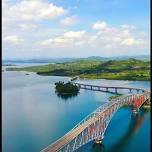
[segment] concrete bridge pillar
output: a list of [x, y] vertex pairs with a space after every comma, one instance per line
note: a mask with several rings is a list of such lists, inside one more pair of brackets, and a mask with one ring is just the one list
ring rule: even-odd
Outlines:
[[99, 137], [95, 139], [94, 142], [94, 143], [98, 144], [101, 144], [102, 142], [104, 137]]
[[130, 94], [132, 91], [132, 89], [129, 89]]
[[133, 107], [132, 112], [134, 114], [138, 114], [139, 110], [139, 108]]
[[142, 90], [142, 93], [144, 93], [144, 90]]
[[79, 83], [78, 87], [81, 88], [81, 85]]
[[115, 88], [115, 93], [119, 93], [117, 91], [117, 88]]
[[108, 88], [106, 88], [107, 93], [108, 92]]

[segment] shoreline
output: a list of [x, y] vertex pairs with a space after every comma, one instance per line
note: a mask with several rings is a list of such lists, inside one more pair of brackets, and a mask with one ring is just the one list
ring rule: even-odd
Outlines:
[[[142, 80], [140, 79], [135, 79], [137, 80], [133, 79], [113, 79], [107, 78], [103, 77], [105, 78], [95, 77], [97, 78], [93, 77], [94, 78], [83, 77], [80, 75], [78, 76], [82, 79], [89, 80], [101, 79], [110, 80], [117, 80], [122, 81], [120, 80], [125, 81], [125, 80], [128, 81], [151, 81], [147, 79]], [[48, 75], [50, 74], [47, 75], [43, 74], [39, 74], [36, 72], [35, 72], [37, 75], [42, 76], [61, 76], [73, 78], [74, 77], [78, 75], [73, 76], [72, 74], [72, 76], [64, 75]]]
[[[100, 77], [94, 78], [96, 77], [92, 78], [82, 77], [80, 75], [80, 79], [89, 80], [98, 80], [96, 79], [100, 80], [98, 79], [111, 80], [126, 81], [142, 81], [140, 82], [144, 81], [142, 82], [146, 81], [144, 82], [150, 82], [150, 80], [144, 79], [146, 80], [142, 80], [138, 79], [140, 80], [130, 79], [117, 79], [103, 78], [98, 78]], [[51, 76], [66, 77], [72, 78], [78, 75], [73, 76], [72, 74], [72, 76], [64, 75], [48, 75], [50, 74], [47, 75], [39, 74], [36, 72], [21, 70], [5, 70], [1, 72], [25, 72], [26, 73], [27, 72], [32, 74], [33, 72], [35, 74], [43, 77], [44, 76]]]
[[36, 66], [32, 65], [27, 67], [11, 67], [6, 68], [6, 71], [17, 71], [34, 72], [39, 75], [42, 76], [64, 76], [73, 77], [78, 76], [83, 79], [93, 80], [96, 79], [117, 80], [141, 81], [150, 81], [150, 61], [146, 61], [138, 60], [131, 58], [130, 59], [122, 60], [115, 60], [101, 61], [85, 60], [81, 60], [70, 62], [51, 64], [42, 65]]

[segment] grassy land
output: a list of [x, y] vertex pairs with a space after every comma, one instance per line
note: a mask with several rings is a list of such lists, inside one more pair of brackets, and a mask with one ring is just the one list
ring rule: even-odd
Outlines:
[[123, 95], [124, 94], [115, 94], [117, 95], [110, 96], [109, 99], [110, 100], [116, 99], [117, 98]]
[[116, 80], [135, 80], [146, 81], [144, 80], [149, 81], [150, 79], [150, 74], [148, 70], [139, 70], [141, 71], [135, 70], [131, 70], [129, 71], [125, 71], [116, 73], [112, 72], [114, 73], [106, 73], [90, 74], [84, 74], [79, 77], [91, 79], [107, 79], [111, 80], [109, 79]]
[[124, 60], [118, 61], [114, 60], [106, 61], [102, 61], [82, 60], [78, 60], [73, 62], [69, 62], [53, 64], [43, 65], [39, 66], [35, 66], [20, 68], [10, 67], [5, 70], [12, 71], [22, 71], [35, 72], [40, 75], [44, 75], [61, 76], [73, 76], [78, 75], [82, 78], [95, 79], [105, 79], [124, 80], [132, 80], [149, 81], [150, 79], [150, 63], [149, 61], [145, 61], [133, 59], [127, 59], [129, 60]]

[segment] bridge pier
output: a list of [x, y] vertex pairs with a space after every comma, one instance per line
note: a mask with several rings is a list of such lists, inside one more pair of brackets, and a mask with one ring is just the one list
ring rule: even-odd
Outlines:
[[117, 88], [115, 88], [115, 93], [119, 93], [117, 91]]
[[146, 92], [144, 91], [146, 90], [142, 90], [142, 93]]
[[138, 114], [139, 110], [139, 108], [135, 108], [135, 106], [132, 110], [133, 115], [134, 114]]
[[132, 91], [132, 89], [129, 89], [130, 94]]
[[101, 144], [103, 139], [103, 137], [99, 137], [95, 139], [94, 142], [96, 144]]

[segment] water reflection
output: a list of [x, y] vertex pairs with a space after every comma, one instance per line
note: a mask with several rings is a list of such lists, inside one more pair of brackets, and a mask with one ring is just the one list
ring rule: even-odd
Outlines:
[[108, 150], [107, 151], [104, 145], [105, 144], [93, 144], [92, 148], [91, 148], [90, 152], [100, 152], [98, 151], [103, 152], [122, 152], [124, 148], [125, 148], [128, 143], [129, 145], [129, 143], [134, 136], [138, 132], [144, 121], [147, 113], [148, 113], [148, 110], [147, 110], [143, 108], [141, 108], [140, 112], [136, 115], [131, 115], [131, 119], [128, 129], [124, 135], [113, 145], [112, 144], [111, 148]]
[[[3, 89], [2, 94], [3, 99], [2, 100], [2, 117], [3, 115], [2, 122], [3, 126], [2, 151], [5, 152], [37, 152], [44, 148], [51, 143], [55, 141], [66, 133], [78, 123], [85, 117], [89, 114], [107, 101], [110, 94], [99, 92], [94, 92], [86, 90], [80, 90], [80, 92], [77, 96], [58, 98], [54, 91], [54, 83], [58, 81], [67, 81], [70, 79], [68, 77], [46, 76], [40, 76], [32, 73], [28, 76], [25, 75], [25, 72], [8, 72], [3, 72], [2, 80], [3, 78], [2, 85]], [[144, 127], [141, 127], [140, 131], [136, 132], [139, 138], [135, 138], [130, 141], [135, 143], [130, 145], [129, 150], [127, 147], [123, 149], [123, 152], [132, 152], [136, 151], [141, 152], [149, 152], [150, 142], [149, 138], [150, 130], [150, 123], [149, 112], [146, 116], [146, 121], [143, 122]], [[149, 89], [150, 82], [109, 81], [109, 80], [91, 80], [89, 84], [104, 85], [116, 85], [118, 84], [124, 86], [129, 85], [134, 87], [138, 87], [142, 86]], [[104, 145], [93, 145], [89, 143], [82, 151], [80, 148], [80, 152], [90, 152], [90, 148], [94, 152], [105, 152], [105, 149], [111, 148], [111, 144], [113, 141], [109, 142], [105, 137]], [[130, 111], [126, 109], [119, 115], [117, 120], [110, 126], [116, 129], [117, 123], [124, 115], [122, 114], [126, 114], [128, 121], [124, 124], [120, 124], [126, 128], [126, 124], [131, 123], [128, 118]], [[110, 138], [115, 138], [114, 142], [119, 140], [119, 137], [115, 136], [115, 132], [110, 132]], [[144, 139], [143, 145], [139, 144]], [[120, 129], [120, 137], [122, 133], [121, 131], [125, 131]], [[135, 149], [134, 151], [134, 147], [139, 147]], [[64, 102], [67, 98], [68, 102], [66, 101]]]
[[66, 101], [69, 99], [76, 97], [79, 93], [79, 92], [71, 94], [60, 94], [56, 92], [57, 96], [60, 98], [61, 98]]
[[93, 149], [92, 148], [91, 152], [100, 152], [98, 151], [102, 152], [105, 152], [105, 147], [103, 143], [99, 144], [94, 143], [92, 147]]
[[141, 109], [139, 113], [140, 114], [134, 115], [132, 113], [131, 118], [131, 120], [127, 131], [126, 132], [119, 140], [115, 145], [113, 145], [109, 151], [110, 152], [122, 152], [123, 148], [128, 144], [129, 144], [129, 143], [134, 136], [139, 130], [143, 123], [144, 122], [147, 111], [146, 111], [143, 109]]

